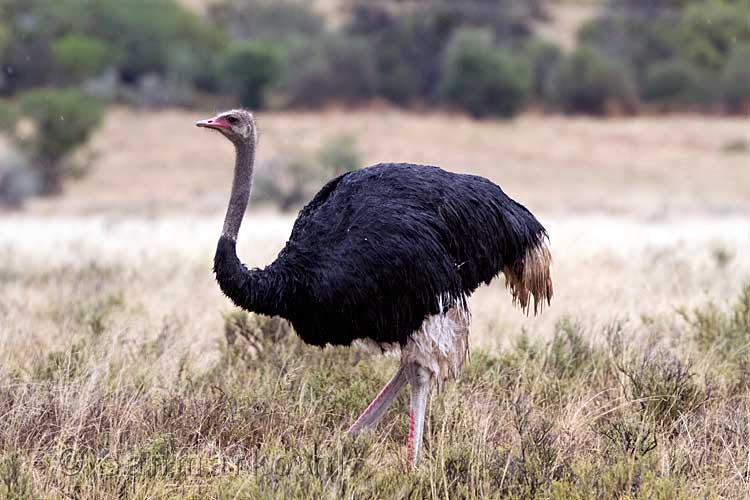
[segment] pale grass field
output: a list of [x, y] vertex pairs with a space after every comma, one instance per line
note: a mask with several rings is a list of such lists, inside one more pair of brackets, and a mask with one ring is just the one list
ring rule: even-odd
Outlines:
[[[120, 326], [123, 335], [139, 342], [169, 319], [179, 318], [184, 328], [174, 347], [197, 361], [213, 355], [222, 340], [222, 314], [232, 308], [213, 281], [211, 269], [214, 246], [221, 217], [168, 215], [153, 218], [122, 216], [15, 216], [0, 218], [0, 247], [4, 254], [2, 271], [12, 277], [4, 284], [0, 302], [5, 347], [1, 350], [0, 365], [9, 367], [25, 353], [31, 354], [29, 361], [47, 351], [65, 346], [75, 334], [77, 325], [59, 325], [48, 313], [59, 301], [72, 307], [76, 300], [92, 302], [107, 294], [122, 295], [129, 306]], [[523, 332], [544, 340], [554, 332], [554, 324], [564, 317], [576, 318], [594, 332], [615, 320], [626, 320], [637, 330], [642, 316], [671, 315], [678, 307], [699, 305], [709, 301], [723, 303], [735, 296], [750, 277], [750, 220], [743, 216], [701, 217], [665, 222], [641, 222], [620, 216], [601, 215], [541, 216], [551, 236], [554, 263], [555, 301], [538, 317], [527, 317], [512, 306], [502, 278], [480, 289], [471, 300], [474, 317], [472, 344], [492, 350], [508, 346]], [[238, 252], [247, 265], [263, 267], [273, 259], [288, 235], [293, 219], [287, 215], [251, 215], [244, 225]], [[92, 269], [107, 270], [93, 288], [48, 278], [86, 273]]]
[[[587, 345], [608, 346], [614, 324], [627, 340], [627, 356], [650, 356], [658, 346], [683, 361], [699, 395], [711, 393], [703, 381], [718, 376], [719, 386], [706, 413], [687, 403], [676, 422], [698, 421], [687, 433], [655, 427], [660, 444], [655, 454], [626, 458], [627, 484], [639, 482], [641, 468], [676, 491], [742, 498], [749, 482], [746, 467], [747, 442], [739, 433], [721, 446], [723, 425], [736, 425], [747, 391], [729, 383], [732, 364], [716, 352], [697, 351], [679, 311], [714, 303], [725, 312], [750, 276], [750, 151], [727, 152], [728, 145], [750, 141], [750, 122], [740, 119], [685, 116], [593, 119], [529, 116], [510, 122], [478, 122], [445, 114], [421, 114], [382, 110], [260, 114], [260, 163], [297, 149], [312, 150], [334, 134], [351, 134], [367, 163], [391, 160], [423, 162], [488, 176], [532, 210], [550, 231], [555, 298], [540, 317], [527, 317], [513, 308], [502, 277], [472, 296], [474, 353], [467, 380], [438, 396], [428, 435], [425, 465], [417, 475], [386, 476], [390, 471], [405, 471], [401, 443], [406, 431], [402, 414], [376, 435], [367, 456], [373, 472], [363, 475], [344, 467], [329, 482], [304, 474], [280, 485], [253, 476], [196, 478], [175, 482], [173, 475], [139, 477], [128, 483], [108, 476], [94, 466], [86, 476], [61, 474], [56, 456], [69, 447], [117, 456], [154, 451], [165, 440], [178, 447], [175, 456], [233, 457], [250, 449], [286, 456], [322, 440], [339, 450], [351, 450], [341, 431], [392, 370], [395, 360], [301, 348], [286, 341], [265, 360], [227, 366], [224, 315], [234, 310], [213, 281], [211, 266], [231, 174], [232, 151], [219, 136], [194, 128], [194, 121], [210, 113], [176, 111], [142, 112], [114, 109], [91, 145], [98, 155], [89, 175], [71, 183], [62, 198], [32, 201], [24, 212], [0, 214], [0, 445], [23, 456], [21, 470], [37, 484], [36, 492], [50, 498], [132, 496], [145, 498], [314, 496], [359, 498], [372, 487], [393, 496], [457, 497], [465, 480], [468, 496], [502, 495], [550, 497], [550, 485], [571, 460], [591, 460], [573, 485], [608, 470], [610, 429], [621, 429], [638, 412], [620, 417], [620, 408], [639, 404], [633, 389], [602, 367], [582, 370], [522, 359], [517, 378], [503, 386], [503, 375], [481, 365], [486, 356], [498, 356], [500, 366], [516, 366], [517, 345], [524, 335], [543, 345], [555, 338], [560, 322], [569, 317]], [[251, 205], [239, 241], [239, 255], [250, 267], [268, 264], [286, 241], [294, 217]], [[524, 448], [541, 422], [551, 422], [553, 439], [533, 452], [552, 453], [553, 462], [535, 469]], [[169, 420], [158, 416], [175, 400], [185, 406]], [[494, 446], [505, 466], [486, 461], [486, 446]], [[695, 480], [677, 470], [680, 460], [690, 461]], [[450, 468], [459, 455], [469, 463], [466, 473]], [[649, 369], [683, 367], [669, 357]], [[216, 409], [214, 396], [233, 402], [215, 416]], [[276, 407], [267, 421], [257, 405]], [[367, 474], [387, 474], [374, 487]], [[201, 430], [213, 420], [220, 431]], [[1, 459], [0, 480], [10, 470]]]
[[[260, 128], [259, 170], [265, 168], [271, 159], [296, 151], [311, 151], [330, 138], [341, 135], [351, 136], [362, 154], [364, 164], [393, 161], [435, 164], [450, 170], [481, 174], [500, 184], [508, 193], [535, 211], [559, 213], [614, 213], [655, 219], [703, 214], [721, 214], [750, 210], [750, 151], [750, 121], [746, 118], [677, 116], [598, 119], [527, 115], [513, 121], [478, 121], [447, 113], [412, 113], [385, 108], [362, 111], [334, 110], [323, 112], [257, 114]], [[63, 199], [37, 202], [31, 207], [41, 212], [57, 213], [61, 211], [94, 212], [112, 208], [150, 213], [164, 209], [216, 212], [223, 209], [232, 172], [233, 150], [227, 142], [194, 126], [195, 121], [219, 110], [188, 112], [167, 110], [139, 112], [121, 108], [113, 110], [91, 145], [97, 157], [93, 170], [80, 182], [72, 183]], [[739, 143], [740, 150], [732, 153], [731, 149]]]

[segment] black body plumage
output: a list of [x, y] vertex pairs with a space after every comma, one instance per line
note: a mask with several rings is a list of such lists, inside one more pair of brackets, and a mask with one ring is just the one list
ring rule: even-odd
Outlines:
[[217, 280], [225, 294], [239, 306], [250, 311], [287, 318], [304, 341], [316, 345], [349, 345], [354, 339], [368, 338], [381, 343], [405, 343], [426, 317], [465, 299], [482, 283], [488, 283], [506, 268], [518, 268], [528, 251], [544, 244], [547, 231], [527, 209], [507, 196], [499, 186], [482, 177], [447, 172], [436, 167], [407, 164], [380, 164], [339, 176], [327, 183], [299, 214], [289, 240], [274, 262], [264, 269], [247, 269], [236, 256], [234, 240], [223, 237], [219, 241], [214, 264]]

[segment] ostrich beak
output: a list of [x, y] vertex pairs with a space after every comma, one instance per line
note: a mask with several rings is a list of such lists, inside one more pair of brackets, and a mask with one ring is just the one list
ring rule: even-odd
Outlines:
[[203, 128], [208, 128], [217, 130], [228, 129], [230, 128], [230, 124], [221, 118], [211, 118], [196, 122], [196, 126]]

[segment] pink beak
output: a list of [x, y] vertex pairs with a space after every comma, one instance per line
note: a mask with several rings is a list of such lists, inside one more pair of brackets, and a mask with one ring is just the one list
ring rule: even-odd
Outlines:
[[196, 122], [196, 126], [204, 128], [209, 128], [217, 130], [227, 129], [231, 128], [230, 124], [221, 118], [211, 118], [209, 119], [203, 120]]

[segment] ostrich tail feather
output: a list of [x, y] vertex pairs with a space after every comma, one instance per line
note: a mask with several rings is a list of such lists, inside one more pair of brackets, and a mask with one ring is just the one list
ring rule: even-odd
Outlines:
[[513, 265], [505, 267], [503, 271], [506, 277], [506, 286], [511, 292], [513, 299], [513, 304], [519, 306], [527, 315], [531, 309], [532, 296], [534, 315], [537, 315], [543, 309], [545, 301], [549, 306], [553, 295], [553, 285], [550, 271], [552, 260], [551, 254], [545, 240], [541, 238], [537, 245], [528, 248], [522, 258], [518, 259]]

